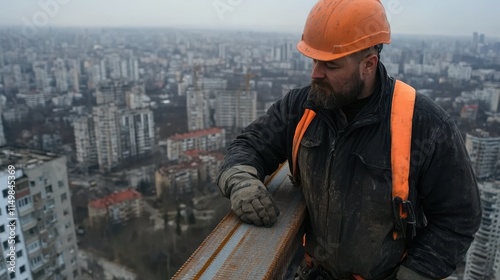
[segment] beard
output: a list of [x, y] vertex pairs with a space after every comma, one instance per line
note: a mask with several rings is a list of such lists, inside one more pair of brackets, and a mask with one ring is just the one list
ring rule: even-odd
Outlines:
[[362, 92], [364, 88], [364, 81], [359, 77], [357, 72], [355, 72], [352, 77], [350, 83], [344, 86], [338, 90], [334, 90], [330, 84], [324, 79], [313, 79], [311, 82], [311, 90], [308, 96], [308, 100], [313, 102], [317, 106], [329, 110], [339, 109], [340, 108], [350, 104], [358, 99]]

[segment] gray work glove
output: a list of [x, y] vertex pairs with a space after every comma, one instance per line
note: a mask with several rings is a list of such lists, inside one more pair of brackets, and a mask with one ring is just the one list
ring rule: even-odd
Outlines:
[[271, 195], [258, 177], [256, 169], [250, 166], [240, 165], [227, 169], [221, 176], [218, 185], [223, 195], [230, 198], [232, 209], [235, 213], [243, 222], [260, 226], [270, 227], [276, 222], [279, 215], [279, 211], [275, 204]]
[[422, 275], [404, 266], [400, 266], [397, 274], [396, 279], [401, 280], [432, 280], [432, 278], [429, 278]]

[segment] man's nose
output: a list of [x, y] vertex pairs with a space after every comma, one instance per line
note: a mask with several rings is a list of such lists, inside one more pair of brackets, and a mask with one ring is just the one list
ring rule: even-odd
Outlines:
[[323, 65], [321, 61], [313, 61], [311, 76], [311, 79], [321, 79], [325, 78], [325, 74]]

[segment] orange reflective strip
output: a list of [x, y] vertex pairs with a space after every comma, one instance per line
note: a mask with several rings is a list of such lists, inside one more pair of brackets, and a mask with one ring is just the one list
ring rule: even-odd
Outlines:
[[[397, 79], [395, 86], [393, 97], [391, 113], [391, 159], [392, 179], [393, 183], [392, 190], [392, 197], [400, 197], [403, 201], [408, 199], [409, 189], [410, 156], [411, 150], [411, 145], [412, 123], [415, 99], [416, 95], [415, 89]], [[405, 218], [407, 214], [403, 212], [401, 207], [400, 211], [401, 217]]]
[[356, 274], [355, 275], [354, 273], [353, 278], [356, 280], [364, 280], [366, 279], [361, 276]]
[[297, 158], [298, 152], [300, 145], [300, 143], [307, 128], [313, 119], [316, 115], [317, 114], [313, 111], [309, 109], [305, 109], [304, 113], [295, 130], [292, 147], [292, 163], [293, 167], [292, 174], [294, 176], [296, 176], [297, 164]]

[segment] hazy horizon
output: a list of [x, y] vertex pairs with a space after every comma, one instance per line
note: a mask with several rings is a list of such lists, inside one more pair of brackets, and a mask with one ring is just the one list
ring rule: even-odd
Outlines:
[[[269, 2], [262, 0], [192, 0], [183, 2], [159, 0], [129, 1], [109, 0], [105, 2], [94, 0], [79, 1], [69, 0], [12, 1], [0, 0], [5, 8], [0, 11], [0, 27], [20, 27], [27, 29], [50, 27], [101, 28], [175, 28], [241, 30], [301, 34], [308, 12], [317, 0], [292, 1], [276, 0]], [[461, 0], [443, 0], [431, 3], [417, 0], [382, 0], [387, 12], [393, 34], [410, 35], [431, 35], [472, 36], [473, 31], [484, 34], [486, 38], [500, 38], [500, 29], [497, 28], [499, 21], [496, 14], [500, 7], [500, 2], [489, 0], [473, 2]]]

